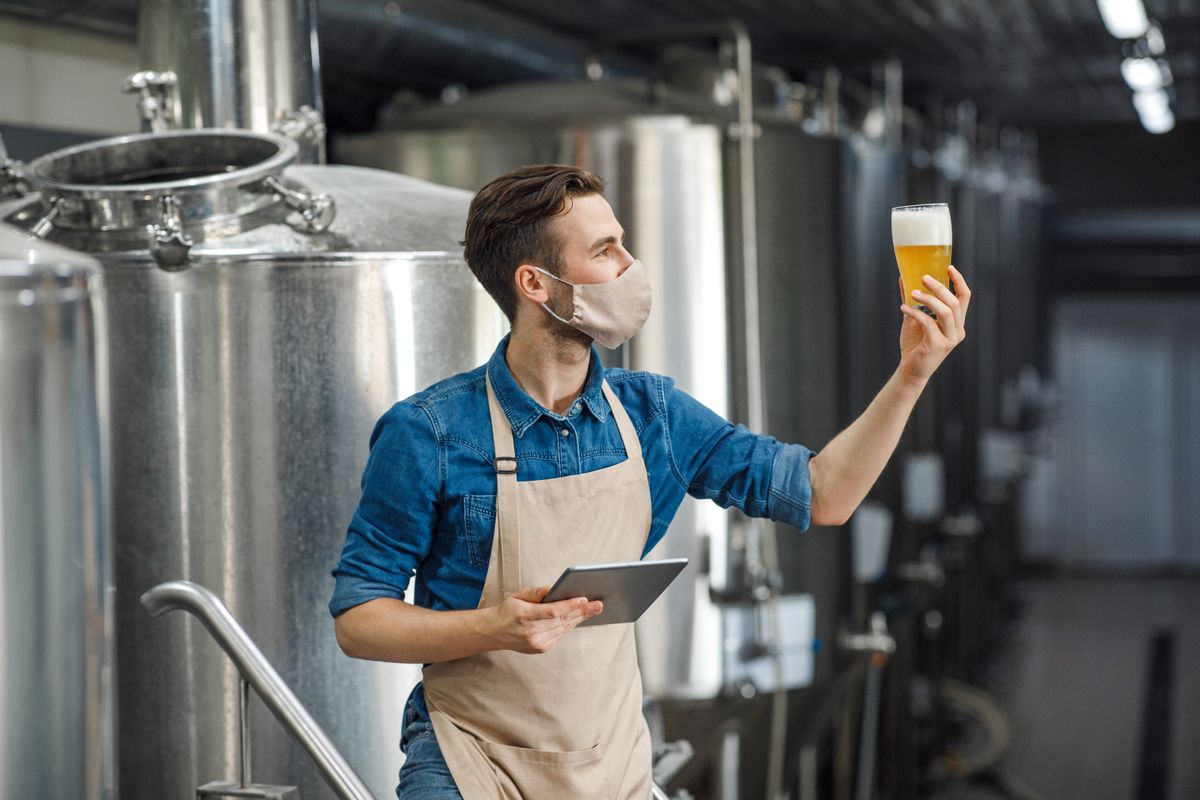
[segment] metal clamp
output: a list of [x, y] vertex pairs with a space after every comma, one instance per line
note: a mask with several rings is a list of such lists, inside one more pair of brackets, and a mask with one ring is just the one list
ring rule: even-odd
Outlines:
[[139, 93], [138, 108], [140, 116], [149, 125], [151, 132], [160, 133], [175, 128], [177, 123], [175, 112], [177, 77], [173, 71], [162, 72], [147, 70], [131, 74], [122, 82], [121, 91], [126, 94]]
[[7, 150], [1, 135], [0, 138], [0, 199], [11, 197], [21, 197], [29, 193], [30, 189], [19, 169], [21, 162], [8, 157]]
[[185, 268], [194, 241], [182, 231], [178, 201], [172, 195], [168, 194], [159, 198], [161, 221], [152, 227], [154, 241], [150, 248], [151, 253], [159, 267], [168, 271], [176, 271]]
[[57, 196], [50, 199], [48, 211], [31, 227], [30, 236], [39, 239], [45, 239], [54, 228], [54, 223], [61, 211], [62, 198]]
[[296, 141], [319, 145], [324, 142], [327, 130], [325, 122], [320, 112], [308, 105], [303, 105], [297, 110], [288, 111], [281, 114], [279, 121], [271, 128], [274, 132]]
[[273, 176], [264, 179], [264, 184], [281, 197], [284, 203], [301, 214], [305, 224], [305, 230], [310, 233], [321, 233], [328, 229], [336, 217], [336, 207], [333, 197], [326, 193], [310, 194], [289, 188], [279, 179]]

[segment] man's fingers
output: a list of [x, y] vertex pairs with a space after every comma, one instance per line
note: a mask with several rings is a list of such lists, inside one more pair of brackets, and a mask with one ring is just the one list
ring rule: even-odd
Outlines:
[[574, 615], [579, 616], [588, 605], [587, 598], [578, 597], [549, 603], [539, 604], [534, 614], [536, 619], [549, 619], [556, 618], [564, 621]]
[[549, 586], [541, 586], [539, 587], [528, 587], [519, 589], [513, 593], [513, 597], [526, 602], [535, 603], [540, 603], [542, 599], [549, 590]]
[[934, 320], [925, 313], [906, 304], [902, 304], [900, 308], [902, 313], [914, 320], [924, 331], [927, 337], [932, 337], [937, 335], [941, 335], [941, 331]]
[[946, 303], [931, 293], [915, 290], [913, 294], [914, 299], [926, 306], [937, 315], [936, 325], [948, 337], [957, 324], [953, 311]]
[[969, 305], [972, 293], [963, 275], [952, 264], [949, 268], [950, 277], [954, 285], [955, 291], [960, 303], [960, 306], [964, 320], [967, 309]]

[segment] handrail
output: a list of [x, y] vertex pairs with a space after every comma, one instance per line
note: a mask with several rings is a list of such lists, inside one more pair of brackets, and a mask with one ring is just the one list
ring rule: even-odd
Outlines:
[[252, 686], [279, 722], [304, 750], [327, 784], [341, 800], [374, 800], [369, 790], [297, 698], [219, 597], [204, 587], [189, 581], [171, 581], [157, 585], [142, 595], [141, 602], [155, 617], [172, 610], [188, 611], [200, 621], [233, 662], [243, 679]]

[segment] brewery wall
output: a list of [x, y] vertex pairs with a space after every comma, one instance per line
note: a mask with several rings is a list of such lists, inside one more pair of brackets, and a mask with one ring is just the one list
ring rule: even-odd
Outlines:
[[1196, 267], [1200, 245], [1200, 154], [1194, 146], [1200, 127], [1186, 123], [1165, 137], [1149, 138], [1132, 129], [1113, 126], [1069, 127], [1042, 131], [1039, 138], [1042, 173], [1056, 200], [1046, 226], [1046, 281], [1051, 292], [1048, 355], [1058, 384], [1059, 408], [1042, 453], [1035, 459], [1028, 501], [1025, 552], [1030, 559], [1085, 569], [1195, 570], [1200, 549], [1200, 478], [1194, 409], [1200, 408], [1195, 341], [1200, 341], [1200, 287]]
[[[136, 44], [127, 37], [5, 14], [0, 10], [0, 125], [45, 131], [86, 133], [93, 136], [131, 132], [137, 129], [136, 116], [132, 115], [133, 101], [123, 102], [116, 93], [125, 77], [137, 70]], [[27, 158], [65, 144], [42, 140], [36, 152], [23, 153], [18, 157]], [[10, 150], [19, 153], [17, 134], [10, 132], [5, 138]]]

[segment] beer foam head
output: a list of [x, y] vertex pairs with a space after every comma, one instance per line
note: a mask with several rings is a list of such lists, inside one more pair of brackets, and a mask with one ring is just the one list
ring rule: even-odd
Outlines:
[[952, 246], [951, 220], [948, 206], [944, 204], [923, 206], [914, 206], [899, 208], [892, 211], [892, 229], [893, 247], [929, 245]]

